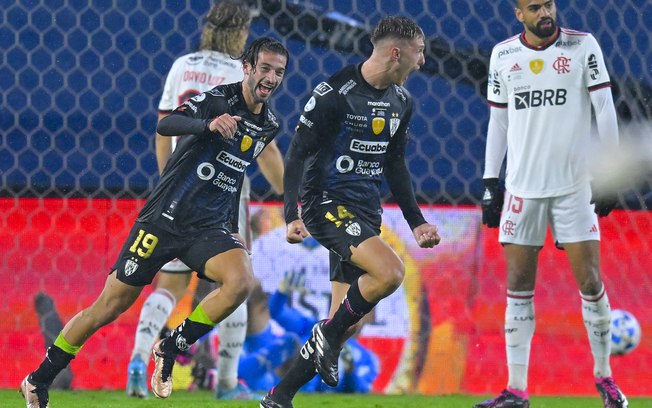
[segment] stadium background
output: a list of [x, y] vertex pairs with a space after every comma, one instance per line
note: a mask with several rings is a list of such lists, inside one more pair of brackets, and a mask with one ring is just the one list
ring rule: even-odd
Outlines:
[[[65, 321], [95, 298], [139, 208], [157, 180], [153, 143], [157, 106], [165, 75], [175, 58], [197, 48], [201, 18], [211, 6], [209, 1], [131, 1], [91, 2], [79, 0], [18, 1], [0, 0], [0, 142], [0, 290], [5, 295], [0, 298], [0, 352], [10, 358], [0, 376], [0, 387], [13, 387], [41, 360], [44, 347], [32, 301], [39, 291], [50, 293]], [[253, 23], [252, 36], [273, 35], [287, 44], [292, 56], [288, 75], [273, 104], [284, 123], [278, 142], [284, 152], [310, 89], [334, 71], [369, 54], [368, 31], [383, 15], [402, 14], [416, 18], [428, 36], [427, 63], [406, 85], [417, 102], [408, 154], [418, 197], [449, 243], [427, 254], [413, 249], [403, 223], [384, 225], [395, 246], [412, 264], [414, 272], [403, 288], [404, 301], [385, 313], [397, 328], [368, 329], [363, 340], [380, 354], [384, 369], [374, 388], [377, 392], [492, 393], [502, 388], [506, 380], [502, 326], [504, 306], [504, 262], [494, 232], [480, 227], [478, 205], [488, 110], [485, 103], [486, 65], [493, 44], [519, 32], [510, 1], [283, 1], [252, 1], [259, 14]], [[643, 326], [643, 343], [633, 354], [612, 359], [616, 377], [628, 395], [652, 395], [652, 384], [640, 381], [652, 371], [650, 271], [652, 266], [648, 236], [652, 225], [650, 180], [634, 188], [625, 185], [620, 200], [622, 209], [600, 222], [603, 232], [603, 271], [613, 307], [633, 311]], [[652, 88], [652, 4], [643, 0], [614, 3], [602, 0], [558, 1], [560, 25], [593, 32], [602, 46], [613, 81], [620, 124], [650, 120]], [[595, 394], [590, 379], [590, 358], [580, 314], [579, 300], [562, 252], [548, 246], [542, 253], [536, 301], [538, 324], [532, 354], [531, 392], [542, 394]], [[75, 388], [121, 388], [125, 382], [127, 361], [142, 296], [134, 308], [90, 340], [73, 366]], [[256, 168], [252, 168], [254, 198], [260, 229], [261, 238], [279, 224], [278, 208]], [[387, 219], [396, 219], [396, 209], [388, 203]], [[267, 270], [264, 274], [278, 277], [283, 270]]]

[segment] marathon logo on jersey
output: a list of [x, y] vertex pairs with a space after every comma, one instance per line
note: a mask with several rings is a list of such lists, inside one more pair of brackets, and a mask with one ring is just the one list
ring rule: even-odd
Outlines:
[[368, 101], [367, 104], [368, 106], [377, 107], [389, 108], [392, 105], [388, 102], [378, 101]]
[[600, 72], [598, 68], [598, 63], [597, 58], [595, 54], [590, 54], [589, 58], [588, 59], [588, 67], [590, 71], [590, 76], [592, 80], [595, 80], [599, 78], [600, 74]]
[[376, 117], [372, 119], [372, 130], [375, 135], [380, 135], [384, 129], [385, 127], [385, 119], [381, 117]]
[[518, 110], [548, 106], [560, 106], [565, 105], [567, 101], [566, 97], [567, 93], [567, 89], [546, 89], [544, 90], [535, 90], [517, 93], [515, 95], [515, 109]]
[[503, 49], [500, 52], [499, 50], [498, 57], [499, 59], [506, 56], [517, 53], [522, 51], [522, 47], [518, 46], [520, 47], [510, 47]]
[[343, 95], [349, 94], [348, 93], [349, 91], [357, 85], [357, 83], [353, 80], [352, 79], [348, 81], [339, 89], [339, 93]]
[[529, 66], [531, 71], [535, 74], [539, 74], [543, 70], [544, 66], [544, 61], [541, 59], [536, 59], [529, 62]]
[[218, 89], [214, 88], [207, 92], [208, 93], [214, 96], [222, 97], [226, 96]]
[[333, 89], [329, 84], [325, 82], [322, 82], [316, 86], [314, 90], [315, 93], [320, 96], [323, 96], [333, 90]]
[[350, 144], [350, 150], [354, 152], [360, 153], [373, 154], [384, 154], [387, 150], [388, 142], [376, 142], [364, 141], [356, 139], [353, 139]]
[[235, 156], [225, 151], [220, 151], [216, 157], [216, 160], [220, 163], [226, 166], [239, 172], [244, 172], [246, 168], [250, 163]]
[[263, 129], [260, 127], [246, 120], [243, 120], [243, 124], [249, 128], [254, 130], [258, 132], [261, 132]]

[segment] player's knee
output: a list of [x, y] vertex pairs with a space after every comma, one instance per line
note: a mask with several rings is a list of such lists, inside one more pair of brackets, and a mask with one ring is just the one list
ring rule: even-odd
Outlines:
[[401, 262], [396, 262], [389, 264], [385, 265], [381, 274], [382, 276], [383, 283], [387, 290], [390, 293], [396, 290], [402, 283], [404, 278], [405, 272], [405, 268]]
[[90, 313], [92, 319], [95, 323], [97, 327], [96, 328], [102, 327], [114, 321], [128, 308], [124, 303], [116, 299], [117, 300], [108, 301], [101, 304], [95, 304], [86, 312]]
[[246, 301], [249, 296], [252, 292], [256, 284], [253, 274], [247, 271], [244, 271], [224, 281], [221, 288], [225, 293], [229, 293], [231, 298], [233, 299], [233, 303], [238, 305]]
[[244, 302], [250, 295], [253, 291], [256, 285], [256, 282], [254, 278], [253, 274], [243, 274], [241, 282], [241, 291], [240, 293], [242, 297], [242, 302]]

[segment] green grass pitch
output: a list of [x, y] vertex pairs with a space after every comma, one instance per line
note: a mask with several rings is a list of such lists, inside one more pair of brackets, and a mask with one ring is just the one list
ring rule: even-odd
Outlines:
[[[216, 401], [211, 393], [204, 391], [195, 392], [175, 391], [168, 400], [159, 400], [150, 395], [148, 401], [129, 398], [121, 391], [50, 391], [50, 405], [54, 408], [87, 408], [91, 407], [106, 408], [165, 408], [169, 407], [184, 408], [222, 407], [227, 408], [255, 408], [259, 406], [257, 401], [234, 402], [228, 401]], [[295, 408], [311, 408], [315, 407], [338, 408], [351, 407], [360, 408], [470, 408], [477, 402], [489, 396], [454, 395], [450, 396], [390, 395], [300, 394], [294, 400]], [[603, 407], [597, 393], [595, 397], [550, 397], [532, 396], [530, 400], [532, 408], [596, 408]], [[0, 407], [24, 406], [21, 395], [15, 390], [0, 390]], [[631, 408], [652, 408], [652, 398], [629, 398]]]

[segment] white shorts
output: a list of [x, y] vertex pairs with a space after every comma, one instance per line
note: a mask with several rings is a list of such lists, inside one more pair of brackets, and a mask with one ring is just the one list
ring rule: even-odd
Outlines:
[[[249, 204], [250, 190], [250, 182], [249, 177], [245, 176], [240, 197], [239, 208], [239, 219], [238, 226], [240, 235], [245, 239], [248, 249], [250, 246], [251, 237], [250, 224]], [[169, 273], [189, 273], [193, 271], [179, 259], [174, 259], [164, 265], [161, 269], [161, 271]]]
[[600, 232], [598, 218], [594, 211], [594, 205], [590, 204], [591, 194], [590, 185], [585, 188], [567, 195], [543, 198], [527, 199], [514, 196], [507, 191], [502, 210], [499, 233], [499, 242], [536, 246], [543, 246], [549, 224], [555, 244], [573, 243], [594, 240], [600, 241]]

